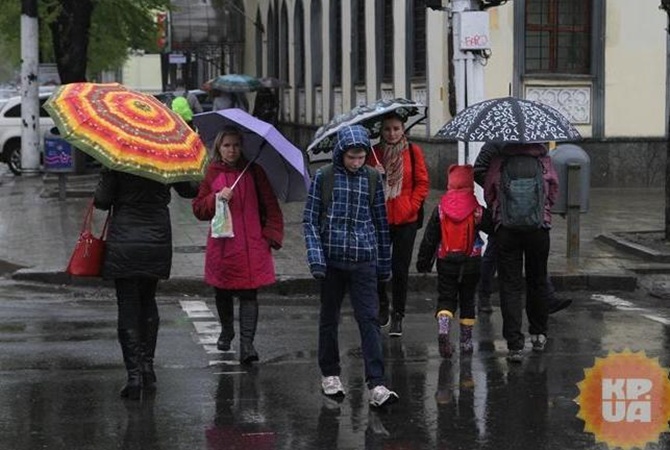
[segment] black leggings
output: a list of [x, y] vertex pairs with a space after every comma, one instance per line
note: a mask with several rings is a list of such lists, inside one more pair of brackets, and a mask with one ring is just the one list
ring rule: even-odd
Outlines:
[[140, 330], [149, 319], [154, 319], [157, 321], [159, 316], [155, 298], [158, 279], [154, 278], [137, 277], [133, 278], [121, 278], [115, 279], [118, 309], [118, 329], [135, 329]]

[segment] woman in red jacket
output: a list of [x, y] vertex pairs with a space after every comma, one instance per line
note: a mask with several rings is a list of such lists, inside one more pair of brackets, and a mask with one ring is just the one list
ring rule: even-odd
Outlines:
[[276, 197], [264, 171], [260, 166], [246, 161], [240, 152], [243, 144], [241, 131], [234, 127], [226, 127], [217, 136], [214, 142], [214, 153], [204, 180], [192, 205], [194, 214], [199, 220], [210, 220], [214, 217], [216, 198], [228, 201], [232, 217], [234, 237], [226, 238], [215, 238], [208, 234], [205, 265], [205, 282], [214, 287], [216, 304], [222, 328], [216, 347], [222, 351], [228, 351], [234, 336], [234, 296], [239, 298], [240, 359], [244, 364], [259, 360], [253, 344], [258, 318], [257, 288], [275, 283], [275, 273], [271, 249], [281, 249], [283, 237], [283, 216]]
[[404, 119], [396, 113], [391, 113], [384, 118], [382, 122], [380, 143], [375, 146], [367, 159], [367, 163], [377, 168], [384, 176], [384, 187], [392, 248], [392, 284], [393, 314], [389, 316], [389, 303], [386, 282], [379, 282], [378, 291], [380, 306], [379, 320], [382, 327], [388, 326], [390, 318], [391, 327], [388, 335], [398, 337], [402, 335], [402, 321], [405, 312], [408, 284], [408, 276], [415, 239], [419, 225], [419, 213], [428, 194], [430, 183], [422, 149], [417, 145], [409, 142], [405, 134]]

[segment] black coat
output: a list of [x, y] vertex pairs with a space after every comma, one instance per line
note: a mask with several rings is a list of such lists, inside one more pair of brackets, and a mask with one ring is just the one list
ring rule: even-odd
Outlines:
[[160, 279], [169, 279], [172, 259], [172, 241], [170, 216], [168, 206], [171, 199], [170, 187], [174, 187], [182, 197], [193, 198], [197, 193], [197, 188], [190, 183], [180, 183], [168, 185], [134, 175], [110, 170], [104, 170], [94, 196], [94, 204], [97, 209], [112, 210], [108, 231], [102, 276], [106, 279], [141, 277]]

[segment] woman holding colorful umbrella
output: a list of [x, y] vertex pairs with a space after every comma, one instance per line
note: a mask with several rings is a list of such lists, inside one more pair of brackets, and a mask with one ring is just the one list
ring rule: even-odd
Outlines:
[[[168, 205], [170, 201], [170, 186], [150, 179], [128, 173], [105, 169], [101, 174], [101, 178], [94, 195], [95, 208], [112, 211], [107, 238], [102, 277], [114, 280], [117, 295], [118, 313], [117, 330], [127, 374], [127, 383], [121, 391], [121, 396], [131, 399], [139, 399], [142, 391], [154, 390], [156, 379], [153, 364], [159, 325], [159, 315], [156, 303], [156, 290], [159, 279], [168, 279], [171, 271], [172, 251], [171, 223]], [[181, 197], [194, 198], [198, 188], [187, 182], [173, 184]]]
[[177, 114], [153, 97], [126, 88], [120, 84], [70, 83], [59, 88], [44, 106], [56, 123], [63, 138], [105, 165], [93, 202], [97, 208], [112, 211], [107, 236], [102, 276], [115, 282], [118, 307], [117, 329], [127, 374], [127, 383], [120, 393], [124, 398], [139, 399], [143, 391], [152, 390], [156, 381], [153, 363], [157, 339], [159, 320], [155, 297], [158, 280], [169, 278], [172, 255], [171, 225], [168, 206], [171, 185], [184, 197], [194, 197], [198, 190], [189, 182], [201, 180], [207, 157], [207, 151], [199, 137]]
[[283, 216], [276, 196], [264, 170], [257, 164], [248, 162], [242, 155], [242, 131], [236, 127], [226, 126], [218, 134], [213, 143], [213, 157], [197, 196], [193, 201], [193, 212], [198, 219], [210, 221], [215, 217], [217, 200], [224, 200], [229, 205], [233, 237], [213, 237], [210, 229], [207, 241], [205, 265], [205, 282], [214, 287], [216, 304], [221, 323], [222, 330], [216, 347], [222, 351], [229, 351], [234, 334], [234, 298], [239, 297], [240, 361], [246, 365], [259, 359], [253, 344], [258, 322], [257, 289], [275, 282], [275, 273], [271, 250], [281, 248], [283, 237]]
[[366, 162], [384, 174], [386, 203], [392, 246], [392, 289], [393, 315], [389, 315], [389, 301], [386, 282], [379, 282], [378, 289], [380, 307], [379, 320], [382, 327], [388, 326], [390, 318], [391, 327], [388, 335], [398, 337], [402, 335], [402, 325], [407, 297], [409, 270], [417, 231], [421, 226], [420, 213], [429, 191], [429, 179], [422, 149], [417, 145], [409, 142], [405, 134], [405, 117], [392, 111], [383, 118], [381, 128], [381, 138], [379, 144], [375, 145]]

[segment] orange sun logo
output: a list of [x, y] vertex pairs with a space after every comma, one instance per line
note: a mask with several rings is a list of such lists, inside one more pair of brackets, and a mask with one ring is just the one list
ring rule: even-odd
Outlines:
[[632, 352], [627, 349], [620, 353], [609, 352], [606, 358], [597, 358], [593, 367], [584, 370], [585, 378], [578, 385], [581, 394], [575, 399], [580, 408], [577, 417], [585, 422], [584, 431], [594, 434], [597, 443], [602, 442], [613, 448], [619, 447], [625, 450], [645, 447], [647, 443], [658, 442], [660, 433], [670, 431], [667, 424], [670, 417], [670, 381], [668, 377], [668, 370], [661, 367], [657, 358], [648, 358], [644, 352]]

